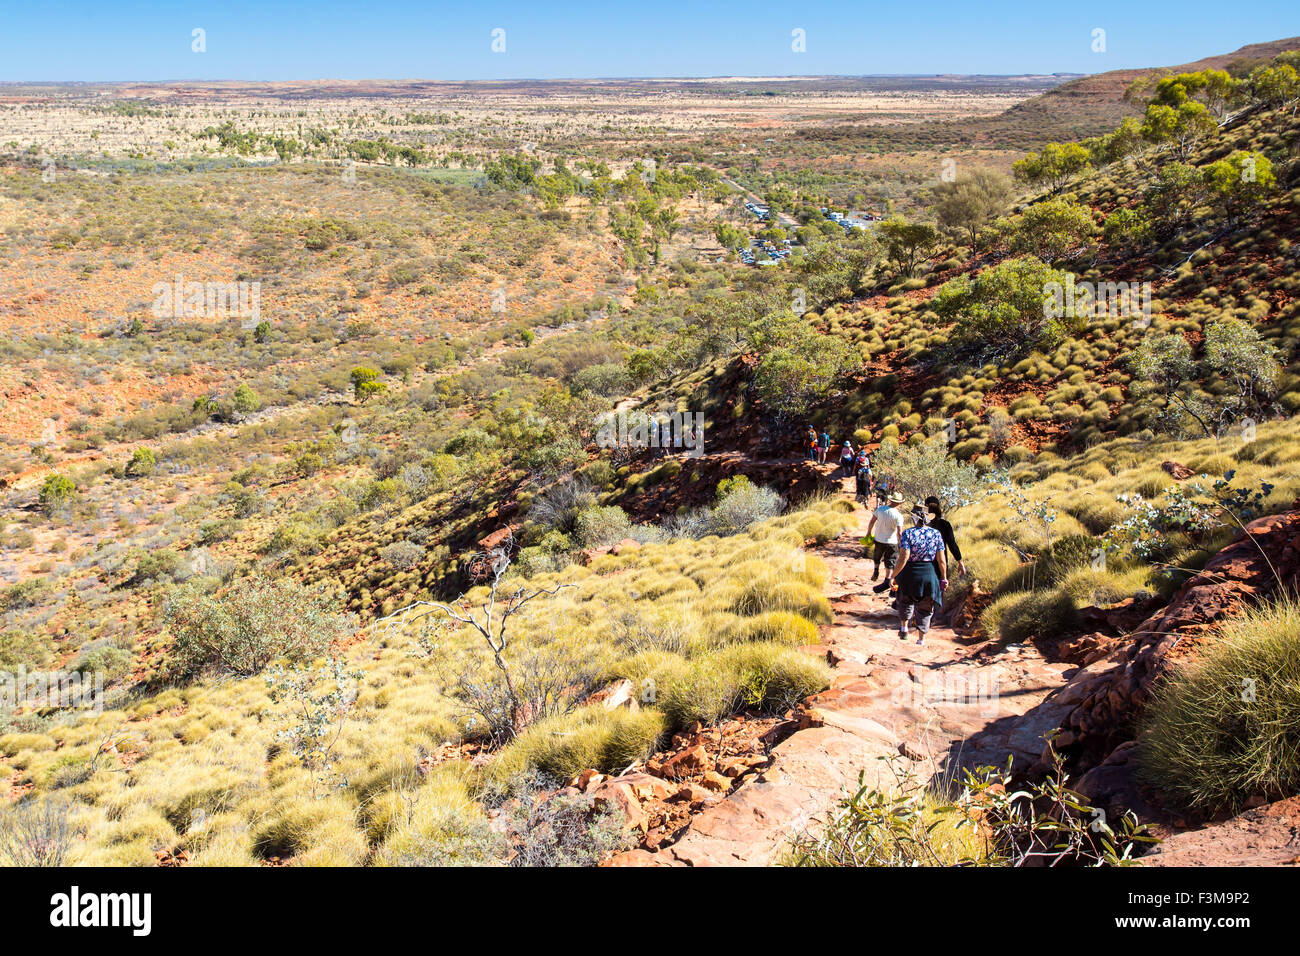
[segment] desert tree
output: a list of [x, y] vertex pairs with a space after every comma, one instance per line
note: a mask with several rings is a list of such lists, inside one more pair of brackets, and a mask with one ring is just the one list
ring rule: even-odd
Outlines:
[[492, 738], [500, 744], [512, 740], [532, 722], [553, 713], [570, 711], [596, 684], [595, 672], [570, 655], [538, 653], [525, 645], [517, 649], [512, 624], [534, 600], [554, 597], [573, 583], [538, 588], [506, 579], [514, 547], [514, 537], [509, 535], [496, 547], [473, 554], [467, 563], [471, 576], [482, 580], [487, 593], [476, 598], [472, 589], [451, 602], [416, 601], [376, 621], [376, 631], [418, 629], [418, 642], [425, 655], [434, 657], [445, 651], [444, 640], [463, 628], [475, 635], [490, 657], [496, 680], [484, 680], [476, 669], [463, 663], [453, 679], [452, 694], [484, 721]]
[[1170, 149], [1181, 158], [1186, 159], [1196, 146], [1216, 132], [1218, 125], [1208, 108], [1200, 102], [1188, 100], [1177, 106], [1154, 102], [1147, 107], [1141, 129], [1143, 138], [1155, 145]]
[[1272, 162], [1264, 154], [1252, 151], [1238, 151], [1207, 166], [1202, 172], [1209, 195], [1224, 213], [1229, 225], [1235, 225], [1252, 213], [1277, 184]]
[[941, 183], [933, 189], [931, 209], [941, 227], [964, 236], [968, 241], [973, 253], [977, 253], [980, 233], [990, 223], [1005, 212], [1012, 199], [1012, 186], [1007, 177], [995, 171], [981, 169], [954, 181]]
[[1063, 143], [1047, 143], [1040, 152], [1030, 154], [1013, 164], [1013, 173], [1017, 180], [1033, 185], [1046, 185], [1052, 193], [1059, 193], [1073, 177], [1088, 167], [1090, 159], [1089, 150], [1077, 142]]
[[939, 241], [939, 233], [933, 225], [927, 223], [911, 222], [900, 216], [894, 216], [879, 224], [878, 231], [888, 245], [890, 256], [898, 263], [901, 273], [906, 276], [912, 276], [918, 266], [932, 251]]

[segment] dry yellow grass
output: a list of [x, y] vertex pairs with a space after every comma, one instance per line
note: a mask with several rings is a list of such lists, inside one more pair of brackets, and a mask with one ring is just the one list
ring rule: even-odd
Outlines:
[[[185, 850], [198, 865], [252, 865], [276, 856], [300, 865], [400, 864], [468, 853], [483, 816], [474, 799], [481, 779], [461, 764], [445, 765], [422, 777], [416, 769], [420, 754], [477, 732], [460, 703], [448, 696], [439, 664], [416, 653], [414, 631], [397, 631], [363, 640], [347, 652], [349, 665], [365, 672], [354, 707], [343, 722], [329, 773], [307, 769], [282, 735], [291, 725], [285, 704], [274, 702], [262, 677], [173, 688], [47, 733], [0, 736], [0, 760], [34, 788], [36, 798], [68, 800], [78, 837], [73, 862], [89, 865], [151, 865], [158, 849]], [[497, 775], [526, 767], [567, 774], [594, 762], [610, 767], [647, 754], [665, 729], [693, 718], [720, 716], [738, 706], [782, 707], [826, 685], [826, 665], [790, 647], [817, 634], [806, 613], [824, 619], [825, 564], [799, 551], [799, 527], [810, 520], [839, 527], [844, 513], [824, 501], [811, 510], [778, 517], [735, 537], [670, 541], [532, 579], [530, 586], [572, 585], [549, 602], [536, 601], [511, 623], [521, 651], [594, 665], [605, 678], [655, 682], [639, 715], [583, 708], [545, 720], [503, 750]], [[442, 635], [449, 647], [474, 651], [478, 637], [465, 630]], [[613, 626], [617, 615], [631, 615], [639, 625], [632, 631]], [[99, 753], [95, 768], [78, 778], [68, 768], [87, 768]]]

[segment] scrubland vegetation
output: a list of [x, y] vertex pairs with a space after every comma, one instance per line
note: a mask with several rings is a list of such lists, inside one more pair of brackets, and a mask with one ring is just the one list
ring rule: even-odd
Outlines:
[[[180, 852], [196, 864], [594, 863], [624, 837], [577, 797], [552, 805], [532, 798], [581, 770], [619, 771], [692, 723], [784, 712], [829, 681], [821, 659], [800, 652], [831, 619], [822, 564], [801, 548], [849, 528], [849, 501], [787, 498], [724, 458], [786, 462], [805, 422], [873, 449], [873, 463], [911, 497], [938, 492], [959, 534], [968, 574], [953, 574], [949, 600], [985, 590], [981, 632], [1006, 645], [1070, 631], [1083, 609], [1172, 594], [1253, 517], [1290, 510], [1300, 493], [1297, 149], [1295, 55], [1273, 61], [1155, 80], [1073, 129], [1012, 110], [965, 140], [948, 125], [818, 127], [740, 151], [738, 134], [650, 152], [657, 125], [617, 143], [577, 132], [536, 152], [494, 133], [472, 144], [460, 115], [387, 115], [394, 136], [313, 133], [292, 143], [270, 125], [210, 123], [191, 132], [200, 149], [81, 159], [90, 173], [42, 179], [36, 153], [18, 148], [0, 170], [6, 438], [0, 453], [0, 666], [102, 674], [107, 708], [94, 717], [39, 707], [0, 714], [0, 777], [75, 863], [147, 864]], [[1170, 678], [1148, 713], [1145, 771], [1171, 801], [1197, 808], [1236, 807], [1253, 795], [1294, 791], [1293, 608], [1285, 603], [1227, 624], [1215, 650]], [[981, 825], [953, 827], [955, 799], [863, 793], [844, 806], [829, 844], [802, 846], [797, 862], [1004, 862], [1032, 831], [1010, 806], [1011, 845]], [[701, 457], [599, 447], [598, 420], [614, 409], [703, 413], [708, 437]], [[260, 320], [157, 317], [150, 290], [178, 274], [263, 283]], [[892, 141], [900, 164], [882, 193], [865, 196], [831, 157]], [[735, 251], [755, 235], [796, 243], [789, 260], [762, 269], [740, 265]], [[1270, 702], [1267, 713], [1209, 699], [1205, 687], [1251, 679]], [[868, 230], [843, 230], [821, 207], [877, 204], [888, 216]], [[452, 626], [446, 607], [481, 616], [499, 595], [510, 625]], [[1103, 847], [1079, 830], [1079, 859], [1121, 863], [1128, 837]], [[618, 680], [632, 681], [636, 706], [609, 709], [587, 698]], [[763, 194], [774, 221], [752, 222], [732, 181]], [[173, 107], [120, 104], [106, 119], [126, 127]], [[962, 148], [955, 178], [941, 178], [936, 146]], [[416, 142], [423, 127], [458, 129], [440, 151]], [[1124, 308], [1090, 309], [1099, 289], [1122, 285]], [[235, 158], [275, 153], [282, 162], [257, 168]], [[325, 161], [360, 160], [352, 182]], [[934, 821], [932, 844], [908, 844]]]
[[[332, 654], [325, 665], [313, 665], [314, 647], [284, 668], [267, 668], [263, 652], [284, 652], [274, 628], [207, 627], [202, 633], [215, 645], [197, 659], [227, 679], [198, 681], [143, 695], [93, 718], [0, 736], [2, 775], [21, 774], [47, 799], [63, 804], [70, 827], [84, 832], [71, 861], [92, 864], [149, 864], [160, 845], [186, 850], [194, 864], [247, 864], [278, 855], [305, 864], [465, 861], [492, 862], [504, 853], [484, 828], [481, 801], [531, 770], [564, 777], [589, 767], [613, 771], [650, 754], [663, 735], [697, 720], [709, 721], [738, 708], [778, 712], [827, 685], [826, 665], [794, 649], [816, 637], [815, 624], [830, 621], [823, 566], [799, 550], [809, 525], [842, 528], [845, 510], [829, 504], [761, 522], [740, 535], [674, 539], [530, 579], [507, 575], [503, 588], [564, 588], [524, 607], [512, 623], [506, 662], [528, 715], [522, 726], [501, 730], [498, 712], [504, 687], [481, 637], [469, 627], [427, 629], [393, 617]], [[255, 584], [220, 613], [238, 618], [240, 608], [266, 608], [280, 624], [299, 621], [307, 596], [282, 593], [260, 602]], [[452, 743], [492, 741], [494, 725], [503, 748], [498, 759], [480, 771], [457, 760], [430, 764], [425, 758]], [[583, 705], [584, 691], [620, 677], [635, 681], [639, 708], [628, 710]], [[181, 634], [191, 633], [207, 605], [191, 608]], [[464, 595], [472, 606], [484, 599], [482, 587]]]

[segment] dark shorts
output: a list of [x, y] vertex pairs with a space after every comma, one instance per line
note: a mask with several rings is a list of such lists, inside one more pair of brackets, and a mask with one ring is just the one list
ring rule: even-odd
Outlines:
[[887, 570], [892, 571], [896, 564], [898, 552], [898, 548], [896, 544], [887, 544], [876, 542], [873, 549], [872, 559], [878, 565], [883, 563]]

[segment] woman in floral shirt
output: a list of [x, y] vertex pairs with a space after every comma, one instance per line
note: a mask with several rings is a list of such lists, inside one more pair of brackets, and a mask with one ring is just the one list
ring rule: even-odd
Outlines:
[[898, 562], [891, 577], [898, 591], [897, 605], [900, 621], [898, 635], [901, 640], [907, 640], [910, 622], [915, 617], [918, 633], [917, 645], [923, 645], [935, 608], [941, 604], [942, 592], [947, 587], [945, 550], [943, 536], [936, 530], [927, 526], [929, 513], [923, 503], [917, 502], [911, 512], [914, 525], [901, 532], [898, 548]]

